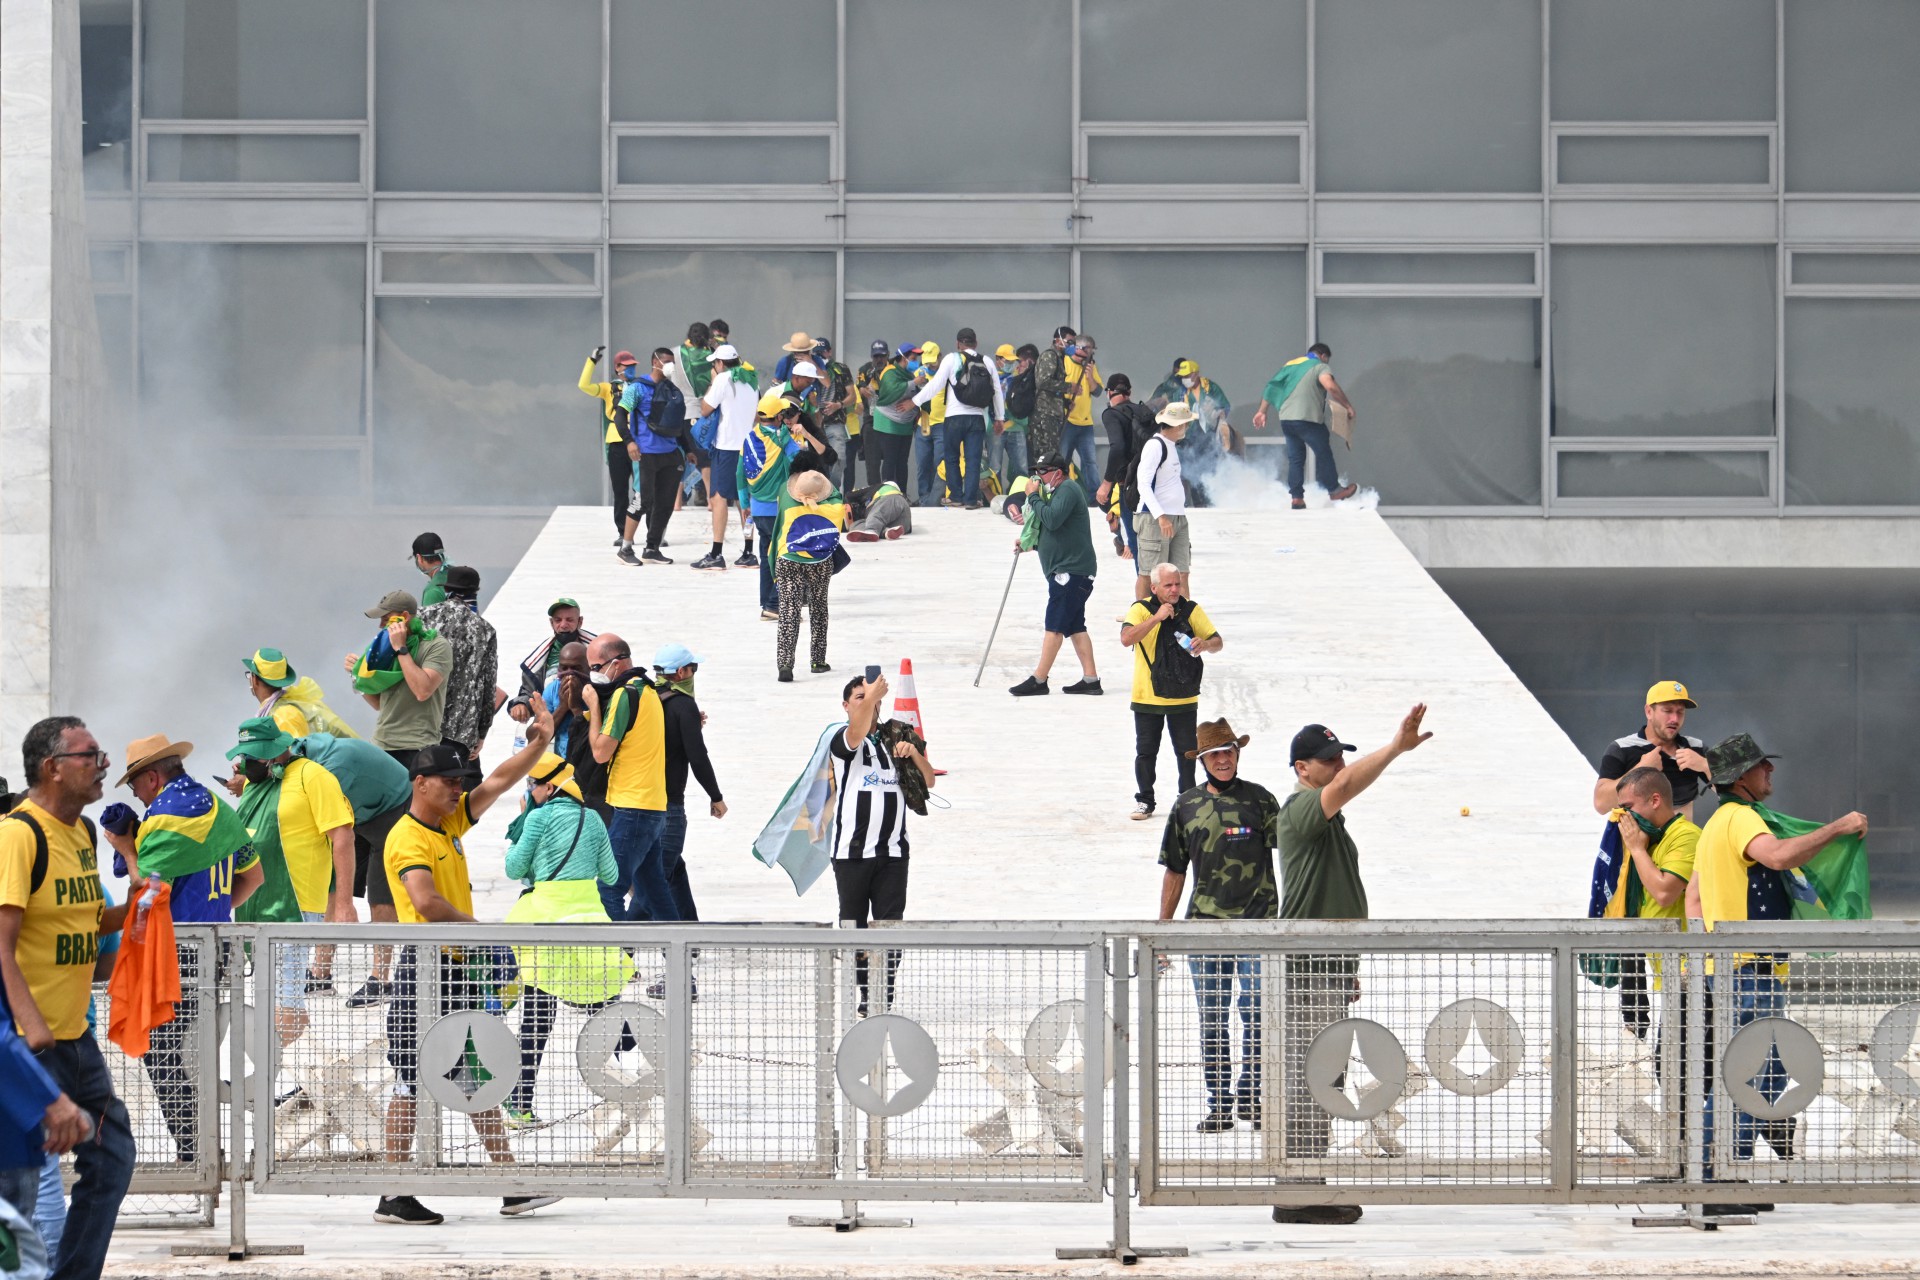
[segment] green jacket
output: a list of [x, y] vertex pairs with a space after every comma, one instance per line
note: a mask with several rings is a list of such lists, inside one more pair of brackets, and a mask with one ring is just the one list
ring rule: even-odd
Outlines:
[[1073, 478], [1064, 478], [1050, 494], [1044, 487], [1027, 499], [1038, 510], [1041, 529], [1038, 547], [1043, 572], [1048, 576], [1060, 573], [1094, 576], [1097, 572], [1097, 559], [1094, 551], [1088, 515], [1088, 500], [1084, 489]]

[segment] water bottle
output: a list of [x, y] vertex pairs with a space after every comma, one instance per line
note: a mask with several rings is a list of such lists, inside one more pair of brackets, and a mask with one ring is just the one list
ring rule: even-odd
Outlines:
[[1176, 641], [1180, 646], [1184, 650], [1191, 652], [1194, 640], [1194, 637], [1186, 633], [1176, 633]]
[[127, 940], [132, 943], [140, 943], [145, 937], [149, 912], [157, 901], [159, 882], [156, 877], [147, 877], [146, 887], [140, 896], [135, 907], [133, 920], [127, 931]]

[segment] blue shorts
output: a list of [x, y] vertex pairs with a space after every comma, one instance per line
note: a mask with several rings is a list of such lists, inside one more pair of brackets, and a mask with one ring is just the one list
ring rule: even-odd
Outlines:
[[709, 493], [711, 497], [721, 498], [733, 505], [740, 505], [737, 483], [738, 477], [737, 470], [741, 451], [715, 448], [711, 453]]
[[1048, 577], [1048, 601], [1045, 614], [1044, 631], [1069, 636], [1086, 632], [1085, 607], [1093, 588], [1094, 578], [1090, 575], [1067, 575], [1064, 584], [1060, 580], [1061, 574]]

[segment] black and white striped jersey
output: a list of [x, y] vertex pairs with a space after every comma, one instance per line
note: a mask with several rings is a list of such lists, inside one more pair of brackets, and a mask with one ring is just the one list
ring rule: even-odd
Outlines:
[[850, 750], [846, 744], [846, 732], [835, 733], [829, 747], [835, 761], [836, 781], [832, 857], [836, 860], [907, 857], [909, 850], [906, 821], [908, 811], [901, 792], [896, 760], [870, 735]]

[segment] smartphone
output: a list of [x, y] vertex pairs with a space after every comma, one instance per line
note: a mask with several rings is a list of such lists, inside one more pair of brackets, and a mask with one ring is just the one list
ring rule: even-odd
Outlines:
[[882, 672], [882, 668], [878, 665], [868, 665], [865, 670], [865, 682], [870, 685], [880, 679]]

